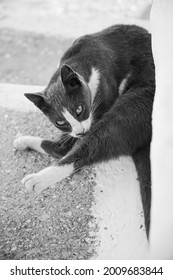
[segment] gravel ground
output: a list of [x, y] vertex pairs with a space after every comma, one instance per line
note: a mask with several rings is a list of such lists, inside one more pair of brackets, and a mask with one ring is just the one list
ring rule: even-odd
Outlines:
[[[86, 259], [90, 258], [93, 252], [93, 247], [94, 237], [90, 235], [92, 223], [94, 227], [94, 218], [90, 212], [92, 197], [92, 193], [94, 182], [94, 175], [89, 168], [60, 183], [53, 186], [44, 191], [37, 198], [30, 194], [26, 193], [21, 183], [21, 179], [28, 173], [36, 172], [56, 161], [48, 156], [39, 154], [33, 151], [27, 151], [21, 152], [13, 150], [13, 141], [17, 133], [21, 131], [25, 134], [33, 134], [37, 129], [37, 135], [47, 137], [53, 133], [54, 129], [47, 121], [45, 117], [40, 113], [27, 114], [10, 110], [1, 109], [0, 126], [2, 132], [0, 137], [1, 145], [1, 179], [4, 181], [0, 188], [1, 197], [0, 198], [0, 236], [1, 240], [0, 247], [0, 259]], [[5, 142], [3, 136], [6, 135]]]
[[[97, 228], [90, 209], [93, 202], [93, 188], [95, 184], [94, 176], [94, 172], [91, 168], [87, 168], [83, 171], [65, 180], [61, 183], [49, 188], [36, 198], [26, 192], [21, 184], [21, 180], [25, 174], [36, 172], [56, 161], [47, 156], [39, 154], [33, 151], [15, 152], [13, 149], [13, 142], [16, 135], [20, 132], [24, 134], [38, 135], [51, 139], [50, 135], [56, 136], [56, 132], [53, 127], [40, 112], [29, 114], [11, 110], [4, 109], [0, 107], [0, 142], [1, 164], [0, 207], [0, 259], [88, 259], [93, 256], [95, 249], [95, 235]], [[54, 71], [59, 60], [64, 51], [68, 48], [73, 40], [74, 35], [68, 36], [51, 36], [47, 34], [43, 34], [21, 30], [17, 28], [12, 28], [11, 22], [14, 11], [14, 3], [27, 4], [26, 9], [32, 9], [31, 1], [23, 1], [19, 0], [15, 1], [7, 0], [9, 1], [0, 1], [1, 12], [0, 15], [0, 82], [13, 83], [45, 85]], [[126, 16], [132, 16], [137, 14], [137, 7], [140, 8], [144, 1], [128, 0], [129, 1], [111, 1], [114, 9], [108, 4], [106, 11], [107, 16], [120, 13]], [[99, 2], [83, 1], [84, 18], [87, 20], [95, 17], [99, 14], [103, 18], [105, 15], [105, 1], [100, 0], [100, 6]], [[66, 24], [69, 25], [75, 21], [76, 14], [79, 13], [78, 8], [78, 1], [73, 0], [74, 5], [70, 5], [71, 1], [61, 1], [61, 16], [66, 19]], [[35, 1], [37, 7], [43, 7], [43, 15], [47, 8], [48, 1]], [[47, 11], [52, 17], [51, 11]], [[3, 21], [7, 24], [3, 27]], [[9, 29], [8, 26], [8, 17], [9, 19]]]

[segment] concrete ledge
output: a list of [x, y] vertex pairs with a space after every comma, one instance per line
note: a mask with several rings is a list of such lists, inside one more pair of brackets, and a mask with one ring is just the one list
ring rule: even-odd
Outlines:
[[147, 258], [148, 250], [148, 243], [146, 237], [141, 200], [137, 178], [136, 170], [133, 162], [130, 157], [122, 157], [117, 160], [112, 160], [106, 163], [101, 163], [96, 166], [96, 176], [95, 197], [95, 204], [93, 207], [93, 212], [96, 217], [99, 226], [98, 239], [100, 243], [98, 247], [98, 254], [95, 258], [100, 259], [143, 259]]
[[1, 98], [0, 106], [4, 108], [12, 109], [14, 110], [27, 112], [28, 111], [36, 111], [38, 110], [30, 101], [29, 103], [27, 99], [24, 95], [24, 93], [32, 93], [42, 91], [44, 87], [42, 86], [19, 85], [15, 84], [9, 84], [1, 83], [0, 86], [0, 100]]
[[[98, 225], [96, 253], [93, 259], [143, 259], [147, 258], [148, 248], [148, 244], [144, 228], [144, 223], [142, 211], [142, 208], [136, 171], [132, 159], [129, 157], [123, 157], [118, 160], [113, 160], [106, 163], [99, 164], [95, 166], [96, 178], [96, 184], [94, 194], [94, 199], [92, 209], [93, 216], [95, 216], [97, 225]], [[4, 84], [0, 84], [0, 96], [1, 102], [0, 107], [11, 109], [18, 111], [28, 111], [37, 110], [37, 108], [23, 96], [23, 92], [36, 92], [42, 90], [44, 87], [36, 86], [20, 85]], [[91, 226], [91, 235], [92, 233], [92, 224]]]

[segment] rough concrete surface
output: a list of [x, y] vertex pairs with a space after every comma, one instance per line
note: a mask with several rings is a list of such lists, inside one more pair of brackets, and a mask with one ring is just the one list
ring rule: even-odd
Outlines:
[[92, 237], [89, 237], [89, 229], [88, 222], [91, 222], [93, 218], [90, 211], [92, 199], [92, 187], [94, 183], [91, 171], [87, 168], [79, 174], [73, 176], [73, 180], [69, 178], [61, 183], [46, 190], [40, 196], [36, 197], [26, 193], [20, 181], [26, 174], [36, 172], [47, 166], [57, 162], [48, 156], [38, 154], [34, 151], [28, 152], [13, 151], [13, 141], [18, 133], [37, 135], [50, 139], [50, 135], [58, 136], [54, 129], [40, 112], [18, 111], [20, 106], [14, 109], [1, 107], [0, 127], [1, 131], [1, 171], [0, 222], [0, 235], [1, 239], [0, 246], [0, 255], [1, 259], [87, 259], [91, 256], [92, 250]]
[[140, 200], [139, 189], [136, 173], [131, 159], [123, 159], [105, 164], [97, 165], [91, 168], [87, 168], [79, 173], [47, 189], [38, 197], [26, 193], [20, 181], [25, 174], [38, 171], [46, 166], [57, 162], [48, 156], [39, 154], [33, 151], [17, 152], [13, 150], [13, 143], [15, 136], [19, 133], [35, 135], [50, 139], [58, 137], [57, 131], [39, 111], [22, 96], [25, 91], [38, 91], [41, 87], [33, 87], [29, 85], [45, 85], [54, 71], [61, 56], [75, 38], [83, 34], [96, 31], [118, 22], [135, 22], [147, 26], [147, 21], [132, 18], [133, 16], [138, 17], [142, 12], [146, 1], [124, 1], [112, 0], [106, 3], [102, 0], [96, 1], [88, 1], [70, 0], [62, 1], [32, 0], [0, 1], [0, 82], [5, 84], [0, 84], [0, 151], [1, 155], [0, 190], [0, 259], [124, 259], [145, 258], [148, 249], [143, 222], [143, 214]]

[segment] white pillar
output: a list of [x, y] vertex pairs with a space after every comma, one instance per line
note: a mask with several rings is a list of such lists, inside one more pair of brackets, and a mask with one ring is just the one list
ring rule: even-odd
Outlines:
[[151, 147], [152, 186], [152, 196], [151, 219], [150, 239], [151, 255], [151, 259], [173, 259], [173, 0], [155, 0], [152, 8], [151, 15], [152, 47], [156, 70], [156, 91], [153, 112], [153, 137]]

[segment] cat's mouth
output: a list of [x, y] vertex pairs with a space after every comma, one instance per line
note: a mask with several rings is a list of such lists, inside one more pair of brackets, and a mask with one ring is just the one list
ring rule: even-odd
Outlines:
[[72, 133], [71, 136], [75, 138], [81, 139], [85, 136], [87, 136], [85, 135], [89, 132], [87, 131], [84, 132], [78, 133], [73, 134], [75, 133]]
[[81, 138], [86, 135], [86, 132], [84, 132], [76, 134], [77, 136], [77, 137]]

